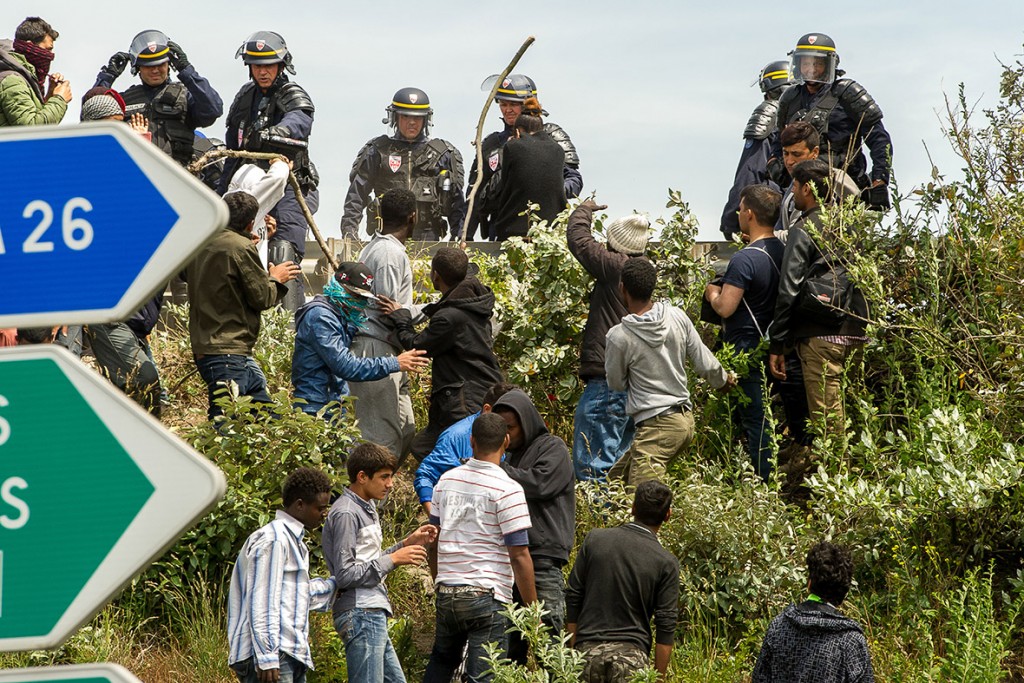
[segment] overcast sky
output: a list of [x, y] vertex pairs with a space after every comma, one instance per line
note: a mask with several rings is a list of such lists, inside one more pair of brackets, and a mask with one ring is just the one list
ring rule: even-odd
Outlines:
[[[337, 235], [351, 163], [363, 143], [386, 131], [381, 119], [394, 91], [412, 85], [426, 90], [435, 109], [433, 136], [450, 140], [470, 162], [475, 127], [486, 95], [478, 89], [483, 78], [501, 70], [529, 34], [537, 39], [516, 69], [537, 81], [541, 103], [572, 138], [579, 151], [586, 195], [594, 191], [612, 215], [638, 210], [661, 216], [669, 187], [680, 189], [701, 222], [701, 237], [714, 238], [742, 145], [742, 130], [761, 93], [750, 85], [765, 62], [785, 58], [802, 33], [825, 32], [836, 41], [842, 67], [872, 93], [885, 113], [884, 122], [893, 139], [895, 176], [904, 192], [929, 177], [926, 144], [939, 168], [952, 175], [960, 168], [942, 137], [938, 112], [964, 81], [970, 100], [991, 106], [998, 93], [999, 63], [1019, 60], [1024, 42], [1024, 3], [1018, 0], [962, 2], [823, 3], [591, 1], [554, 3], [525, 0], [505, 4], [476, 1], [420, 2], [205, 1], [189, 0], [137, 3], [72, 0], [39, 0], [23, 3], [5, 0], [0, 11], [0, 34], [9, 36], [28, 12], [41, 15], [60, 32], [53, 69], [69, 77], [76, 98], [64, 123], [78, 123], [78, 99], [113, 52], [126, 49], [137, 31], [160, 28], [181, 45], [201, 75], [209, 78], [228, 106], [248, 75], [234, 51], [255, 30], [275, 30], [285, 37], [293, 53], [297, 81], [310, 93], [317, 107], [310, 150], [321, 176], [318, 224], [328, 236]], [[126, 70], [114, 85], [122, 91], [138, 80]], [[492, 105], [484, 134], [500, 127], [497, 110]], [[204, 132], [224, 136], [224, 118]]]

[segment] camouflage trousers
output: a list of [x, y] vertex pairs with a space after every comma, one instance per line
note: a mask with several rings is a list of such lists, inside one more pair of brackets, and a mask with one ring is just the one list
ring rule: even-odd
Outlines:
[[639, 648], [636, 644], [624, 642], [586, 642], [576, 646], [585, 655], [585, 663], [581, 678], [582, 683], [627, 683], [635, 672], [649, 665], [648, 654]]

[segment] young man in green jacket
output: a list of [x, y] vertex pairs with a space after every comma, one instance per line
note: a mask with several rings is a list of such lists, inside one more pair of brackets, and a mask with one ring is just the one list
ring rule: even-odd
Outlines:
[[[49, 67], [54, 57], [53, 44], [59, 33], [40, 17], [28, 17], [16, 29], [14, 41], [0, 40], [0, 127], [27, 125], [58, 124], [62, 119], [73, 96], [68, 81], [59, 73], [49, 74]], [[43, 84], [48, 84], [44, 94]]]

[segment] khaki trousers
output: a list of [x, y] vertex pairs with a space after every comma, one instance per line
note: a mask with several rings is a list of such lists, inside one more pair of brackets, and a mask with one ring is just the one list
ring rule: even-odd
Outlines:
[[835, 436], [845, 440], [845, 410], [842, 391], [842, 378], [848, 359], [862, 350], [862, 344], [852, 345], [841, 345], [819, 338], [811, 338], [799, 341], [797, 351], [803, 369], [804, 383], [811, 423], [821, 425], [822, 436]]
[[648, 419], [637, 425], [633, 444], [623, 457], [615, 464], [609, 473], [609, 478], [624, 478], [628, 486], [636, 486], [646, 480], [665, 480], [668, 467], [691, 442], [694, 430], [694, 419], [691, 411], [671, 413]]

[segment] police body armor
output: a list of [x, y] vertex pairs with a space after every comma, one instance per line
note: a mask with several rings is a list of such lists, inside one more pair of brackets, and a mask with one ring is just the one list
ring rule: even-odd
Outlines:
[[[241, 135], [238, 146], [241, 150], [281, 154], [293, 162], [293, 171], [305, 195], [318, 186], [319, 178], [316, 169], [310, 159], [305, 141], [296, 140], [288, 141], [276, 136], [266, 136], [264, 131], [278, 123], [286, 113], [296, 110], [304, 110], [312, 116], [315, 110], [313, 103], [302, 87], [285, 79], [283, 74], [271, 88], [267, 96], [263, 96], [254, 82], [246, 83], [238, 93], [229, 111], [228, 131], [238, 131]], [[254, 119], [250, 120], [254, 101], [258, 97], [262, 98]], [[271, 162], [265, 160], [250, 161], [266, 170]]]
[[[854, 160], [846, 159], [855, 140], [859, 142], [875, 124], [882, 120], [883, 114], [879, 106], [863, 86], [851, 79], [841, 78], [835, 81], [827, 92], [819, 98], [811, 108], [800, 108], [799, 99], [801, 88], [791, 87], [780, 98], [778, 106], [778, 121], [781, 126], [798, 121], [807, 121], [818, 131], [822, 141], [822, 152], [829, 154], [831, 165], [845, 170], [855, 165], [864, 168], [863, 153], [858, 147], [854, 152]], [[852, 135], [842, 140], [833, 139], [828, 136], [830, 120], [837, 105], [841, 107], [857, 127]], [[869, 179], [859, 171], [854, 180], [862, 189], [871, 183]], [[859, 155], [860, 163], [856, 163]]]
[[125, 118], [129, 119], [133, 114], [140, 113], [148, 119], [153, 143], [184, 167], [192, 161], [195, 129], [187, 125], [188, 109], [187, 90], [183, 83], [168, 82], [159, 88], [151, 98], [148, 93], [153, 89], [141, 84], [133, 85], [122, 94], [125, 104]]
[[763, 100], [753, 111], [744, 130], [743, 137], [747, 139], [764, 140], [777, 130], [777, 116], [779, 105], [778, 100]]
[[[379, 159], [378, 166], [372, 172], [371, 184], [375, 198], [367, 207], [367, 225], [373, 235], [373, 228], [378, 225], [377, 199], [390, 189], [403, 188], [412, 191], [416, 198], [417, 222], [413, 232], [413, 239], [439, 239], [447, 233], [444, 218], [450, 215], [452, 209], [453, 193], [457, 185], [461, 185], [463, 174], [455, 149], [446, 141], [439, 139], [430, 139], [417, 145], [382, 134], [369, 143], [377, 152]], [[455, 169], [441, 168], [439, 161], [447, 152]], [[451, 226], [454, 230], [460, 226]]]
[[543, 131], [549, 134], [554, 141], [558, 143], [565, 153], [565, 165], [573, 167], [578, 167], [580, 162], [577, 151], [569, 136], [558, 124], [549, 122], [543, 125]]

